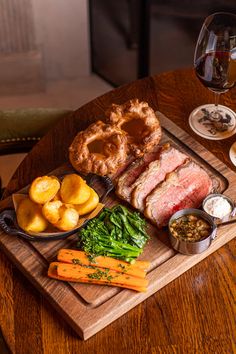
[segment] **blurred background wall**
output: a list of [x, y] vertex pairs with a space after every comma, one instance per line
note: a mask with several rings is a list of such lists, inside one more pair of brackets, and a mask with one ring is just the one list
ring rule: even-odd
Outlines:
[[189, 67], [193, 65], [194, 49], [201, 26], [204, 20], [209, 14], [220, 11], [224, 11], [236, 13], [236, 0], [120, 0], [90, 0], [92, 51], [92, 64], [93, 70], [114, 85], [120, 85], [136, 79], [136, 78], [160, 73], [164, 71], [173, 70], [178, 68]]
[[73, 79], [90, 74], [89, 26], [88, 21], [88, 5], [87, 0], [0, 0], [0, 94], [19, 93], [28, 93], [37, 92], [45, 89], [46, 80]]
[[88, 5], [86, 0], [32, 0], [33, 13], [36, 36], [37, 47], [42, 51], [44, 62], [45, 74], [48, 79], [53, 79], [64, 78], [69, 79], [78, 77], [82, 75], [90, 75], [90, 47], [88, 13]]
[[[200, 28], [205, 17], [211, 13], [218, 11], [236, 12], [236, 0], [230, 0], [122, 0], [0, 0], [0, 105], [2, 95], [29, 94], [40, 92], [47, 92], [50, 82], [65, 80], [69, 82], [77, 80], [77, 86], [72, 86], [71, 90], [83, 90], [88, 81], [87, 88], [101, 85], [101, 90], [95, 91], [99, 93], [111, 86], [104, 86], [104, 82], [100, 80], [91, 80], [91, 76], [95, 74], [113, 86], [117, 86], [144, 76], [183, 67], [192, 66], [194, 49]], [[93, 96], [88, 95], [89, 99]]]

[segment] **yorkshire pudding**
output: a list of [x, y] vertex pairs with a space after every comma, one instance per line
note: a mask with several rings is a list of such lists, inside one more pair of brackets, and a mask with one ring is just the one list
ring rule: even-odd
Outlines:
[[107, 122], [119, 128], [125, 132], [127, 136], [129, 147], [135, 156], [141, 156], [145, 153], [151, 150], [154, 146], [158, 144], [161, 138], [161, 128], [160, 123], [152, 108], [148, 104], [147, 102], [141, 102], [137, 99], [133, 99], [121, 105], [112, 104], [111, 107], [107, 113]]
[[116, 126], [107, 124], [101, 121], [97, 121], [89, 126], [86, 130], [79, 132], [74, 139], [69, 149], [69, 158], [72, 165], [78, 171], [85, 173], [94, 173], [100, 175], [106, 175], [114, 172], [118, 169], [119, 165], [126, 162], [128, 147], [126, 134]]

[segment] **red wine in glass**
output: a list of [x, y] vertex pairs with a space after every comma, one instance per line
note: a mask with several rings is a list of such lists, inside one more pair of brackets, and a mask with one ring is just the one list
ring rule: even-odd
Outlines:
[[[236, 60], [231, 59], [231, 53], [226, 51], [218, 51], [214, 52], [210, 52], [204, 55], [197, 60], [195, 64], [195, 69], [197, 76], [204, 86], [212, 90], [220, 93], [224, 93], [229, 89], [235, 86], [236, 80], [236, 70], [232, 71], [232, 66], [235, 66], [235, 70], [236, 68]], [[234, 61], [234, 63], [230, 62]]]
[[220, 12], [211, 15], [207, 17], [203, 24], [200, 32], [195, 50], [194, 61], [195, 72], [201, 83], [215, 94], [215, 104], [207, 104], [197, 108], [190, 114], [189, 121], [191, 128], [198, 134], [209, 139], [214, 139], [214, 140], [226, 138], [232, 135], [236, 129], [236, 117], [234, 112], [229, 108], [218, 104], [220, 94], [224, 93], [235, 86], [236, 82], [236, 15], [234, 14]]

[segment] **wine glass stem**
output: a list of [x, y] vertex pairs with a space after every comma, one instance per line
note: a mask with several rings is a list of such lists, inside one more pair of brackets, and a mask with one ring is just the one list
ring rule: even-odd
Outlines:
[[215, 106], [214, 109], [210, 114], [210, 116], [211, 120], [216, 121], [220, 119], [221, 117], [221, 115], [218, 109], [219, 100], [220, 96], [220, 92], [214, 92], [215, 98], [215, 104], [214, 102]]
[[215, 94], [215, 111], [218, 112], [218, 107], [220, 95], [220, 93], [218, 92], [213, 93]]

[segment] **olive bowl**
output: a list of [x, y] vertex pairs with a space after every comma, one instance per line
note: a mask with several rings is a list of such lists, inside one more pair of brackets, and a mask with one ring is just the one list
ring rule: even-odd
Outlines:
[[[215, 223], [213, 218], [208, 214], [206, 212], [199, 209], [187, 208], [189, 209], [184, 209], [180, 210], [173, 214], [168, 223], [169, 237], [172, 247], [177, 251], [183, 254], [187, 255], [191, 255], [198, 254], [203, 252], [210, 247], [212, 240], [216, 237], [217, 233], [217, 227]], [[211, 227], [211, 231], [209, 235], [202, 239], [198, 241], [187, 241], [176, 238], [172, 233], [170, 229], [171, 224], [176, 220], [181, 217], [187, 215], [195, 215], [207, 221]]]

